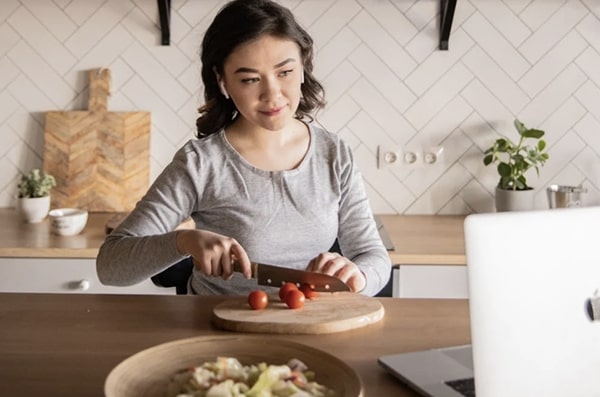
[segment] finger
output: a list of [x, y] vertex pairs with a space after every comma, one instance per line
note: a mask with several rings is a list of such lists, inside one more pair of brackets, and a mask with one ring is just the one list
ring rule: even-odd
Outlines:
[[202, 274], [206, 275], [210, 275], [210, 265], [208, 265], [206, 261], [198, 260], [195, 258], [193, 258], [193, 263], [195, 268], [199, 270]]
[[315, 262], [316, 264], [316, 258], [314, 258], [310, 260], [306, 268], [305, 269], [306, 271], [313, 272], [315, 271], [316, 267]]
[[223, 257], [213, 257], [211, 260], [211, 274], [209, 275], [216, 276], [220, 276], [222, 272], [221, 269], [221, 258]]
[[230, 280], [233, 275], [234, 271], [234, 267], [233, 265], [235, 258], [232, 254], [231, 249], [228, 253], [221, 258], [221, 277], [225, 280]]
[[339, 269], [335, 274], [335, 276], [345, 283], [348, 283], [349, 279], [354, 276], [357, 270], [355, 266], [351, 264], [347, 263]]
[[366, 279], [363, 273], [359, 270], [353, 274], [348, 280], [346, 283], [350, 288], [352, 292], [359, 292], [363, 290], [366, 286]]
[[242, 270], [243, 275], [248, 279], [252, 277], [251, 270], [251, 263], [249, 258], [246, 252], [243, 248], [238, 242], [234, 240], [234, 242], [231, 246], [230, 252], [230, 256], [232, 255], [236, 258], [239, 263]]
[[227, 254], [229, 255], [224, 255], [221, 259], [221, 277], [226, 280], [230, 279], [233, 273], [233, 267], [231, 254]]
[[325, 252], [327, 253], [322, 253], [312, 260], [311, 271], [315, 272], [326, 273], [325, 269], [329, 266], [328, 262], [340, 256], [336, 253]]
[[333, 276], [337, 276], [339, 271], [346, 265], [347, 261], [344, 257], [335, 257], [337, 258], [331, 259], [324, 263], [319, 272], [329, 275]]

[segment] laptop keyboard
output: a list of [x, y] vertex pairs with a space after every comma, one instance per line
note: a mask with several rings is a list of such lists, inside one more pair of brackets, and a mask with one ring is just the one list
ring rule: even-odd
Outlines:
[[475, 397], [475, 389], [474, 378], [466, 378], [468, 379], [463, 379], [448, 381], [445, 382], [446, 384], [459, 393], [466, 397]]

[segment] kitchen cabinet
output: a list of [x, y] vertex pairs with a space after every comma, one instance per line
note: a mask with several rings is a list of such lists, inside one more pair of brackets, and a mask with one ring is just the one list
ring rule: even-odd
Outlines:
[[95, 259], [55, 258], [0, 258], [0, 292], [21, 292], [54, 293], [139, 294], [175, 294], [174, 288], [165, 288], [157, 287], [149, 280], [133, 286], [125, 287], [116, 287], [102, 285], [96, 276]]
[[74, 236], [59, 236], [51, 234], [48, 219], [36, 224], [23, 223], [14, 208], [0, 208], [0, 288], [0, 292], [29, 292], [123, 294], [175, 294], [174, 288], [164, 288], [155, 286], [150, 280], [130, 287], [115, 287], [102, 285], [96, 276], [95, 259], [99, 248], [105, 238], [105, 225], [115, 215], [111, 213], [90, 213], [86, 227], [81, 234]]
[[392, 296], [403, 298], [468, 298], [467, 275], [463, 225], [465, 216], [459, 215], [455, 216], [439, 215], [377, 215], [378, 220], [386, 235], [388, 250], [393, 265], [392, 282]]

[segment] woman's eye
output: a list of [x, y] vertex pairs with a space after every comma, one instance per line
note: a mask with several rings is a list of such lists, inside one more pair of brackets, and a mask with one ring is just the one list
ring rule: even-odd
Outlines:
[[257, 78], [248, 78], [246, 79], [241, 79], [242, 83], [247, 84], [249, 84], [254, 83], [259, 81], [259, 79]]
[[285, 70], [281, 72], [280, 71], [280, 76], [283, 77], [287, 76], [293, 72], [293, 69], [289, 69], [291, 70]]

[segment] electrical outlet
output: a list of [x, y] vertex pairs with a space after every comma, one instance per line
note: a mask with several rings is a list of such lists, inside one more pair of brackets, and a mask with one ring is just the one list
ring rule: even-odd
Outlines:
[[424, 150], [423, 160], [426, 165], [434, 165], [439, 163], [442, 162], [443, 158], [442, 158], [444, 150], [442, 146], [431, 146], [433, 147], [429, 147]]
[[416, 166], [420, 164], [421, 160], [421, 156], [419, 152], [411, 150], [408, 150], [404, 152], [403, 161], [404, 159], [404, 164], [408, 166]]
[[399, 147], [384, 147], [380, 145], [377, 150], [377, 157], [378, 165], [377, 165], [379, 169], [386, 168], [392, 166], [397, 166], [401, 165], [402, 161], [402, 149]]

